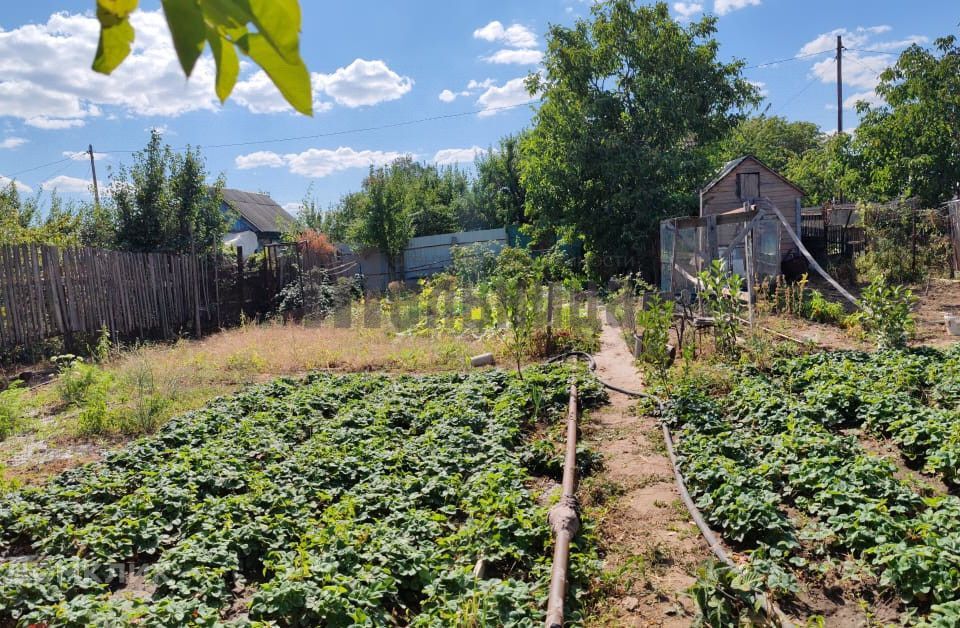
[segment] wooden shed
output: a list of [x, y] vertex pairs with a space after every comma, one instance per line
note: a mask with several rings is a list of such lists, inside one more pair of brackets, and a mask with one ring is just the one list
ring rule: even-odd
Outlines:
[[[752, 155], [744, 155], [725, 164], [716, 177], [700, 190], [700, 217], [744, 211], [744, 206], [767, 198], [779, 209], [796, 233], [799, 234], [801, 200], [804, 195], [803, 190]], [[736, 234], [736, 227], [718, 228], [718, 243], [721, 248], [727, 246]], [[796, 247], [784, 228], [780, 230], [780, 257]], [[766, 253], [771, 254], [769, 242]]]

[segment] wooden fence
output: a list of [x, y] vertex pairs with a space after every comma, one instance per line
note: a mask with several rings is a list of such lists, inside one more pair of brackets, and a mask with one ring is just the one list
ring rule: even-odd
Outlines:
[[949, 201], [946, 205], [952, 249], [953, 264], [954, 271], [960, 271], [960, 199]]
[[217, 291], [211, 280], [215, 275], [212, 259], [197, 256], [157, 253], [124, 253], [85, 248], [59, 249], [51, 246], [29, 245], [0, 245], [0, 349], [35, 346], [50, 338], [63, 336], [68, 346], [76, 335], [97, 333], [105, 327], [118, 336], [155, 337], [171, 337], [186, 329], [199, 332], [202, 327], [214, 324], [218, 316]]
[[804, 209], [801, 218], [801, 237], [804, 245], [815, 257], [825, 260], [833, 260], [850, 259], [865, 250], [866, 242], [866, 236], [863, 227], [859, 225], [839, 224], [833, 224], [824, 219], [824, 213], [818, 208], [817, 212]]

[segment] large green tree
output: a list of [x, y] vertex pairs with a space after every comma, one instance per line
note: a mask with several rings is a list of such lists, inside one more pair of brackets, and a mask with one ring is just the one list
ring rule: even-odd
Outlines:
[[808, 149], [799, 156], [789, 160], [782, 174], [802, 188], [806, 192], [805, 201], [809, 204], [820, 204], [830, 201], [842, 201], [852, 202], [871, 199], [866, 183], [866, 175], [861, 157], [851, 136], [846, 134], [835, 134], [821, 137], [817, 145]]
[[[65, 202], [54, 190], [50, 195], [48, 202], [42, 204], [41, 193], [25, 198], [18, 190], [15, 183], [11, 181], [4, 187], [0, 188], [0, 244], [43, 244], [61, 246], [81, 244], [80, 227], [81, 222], [80, 213], [74, 204]], [[42, 210], [46, 204], [46, 211]]]
[[744, 120], [733, 129], [719, 144], [717, 148], [718, 159], [721, 163], [746, 154], [752, 154], [775, 170], [783, 171], [789, 162], [797, 158], [807, 151], [819, 147], [824, 135], [815, 123], [800, 121], [791, 122], [782, 117], [776, 116], [769, 117], [761, 115]]
[[520, 134], [508, 135], [500, 140], [496, 149], [491, 148], [486, 152], [478, 156], [475, 162], [476, 178], [473, 186], [474, 194], [473, 200], [478, 216], [477, 222], [484, 222], [488, 226], [501, 226], [511, 224], [520, 224], [525, 222], [524, 208], [526, 203], [526, 190], [521, 179], [521, 145], [526, 132]]
[[865, 165], [869, 171], [871, 191], [878, 197], [917, 196], [929, 204], [935, 204], [960, 192], [960, 47], [954, 35], [937, 39], [932, 51], [915, 44], [903, 52], [894, 66], [882, 72], [876, 92], [886, 103], [872, 107], [867, 103], [860, 103], [857, 108], [862, 117], [856, 136]]
[[142, 251], [207, 252], [218, 250], [227, 226], [227, 216], [221, 211], [222, 191], [224, 183], [222, 176], [211, 184], [207, 180], [207, 173], [203, 159], [198, 150], [189, 148], [179, 155], [162, 142], [162, 136], [154, 130], [145, 149], [135, 154], [131, 167], [122, 166], [113, 174], [110, 189], [116, 226], [115, 245], [119, 250]]
[[454, 167], [443, 167], [417, 162], [409, 157], [402, 157], [387, 165], [371, 168], [359, 191], [344, 195], [333, 209], [322, 213], [309, 193], [301, 208], [302, 225], [324, 232], [334, 241], [346, 241], [358, 246], [377, 248], [395, 258], [400, 254], [411, 237], [493, 227], [498, 226], [496, 213], [492, 206], [486, 208], [476, 202], [476, 185], [465, 172]]
[[640, 7], [634, 0], [606, 0], [591, 7], [592, 19], [578, 21], [573, 27], [551, 26], [542, 73], [528, 79], [529, 92], [543, 96], [533, 129], [524, 142], [522, 171], [528, 212], [538, 229], [550, 231], [564, 239], [582, 238], [590, 274], [600, 277], [640, 268], [651, 276], [656, 266], [655, 236], [660, 218], [694, 212], [696, 191], [710, 173], [709, 148], [742, 119], [741, 108], [756, 101], [756, 89], [741, 77], [742, 62], [719, 62], [715, 18], [709, 17], [685, 26], [672, 19], [665, 2]]
[[390, 273], [395, 275], [399, 257], [414, 233], [412, 222], [404, 204], [406, 198], [403, 171], [396, 175], [390, 166], [385, 167], [371, 167], [368, 175], [363, 184], [364, 194], [358, 201], [357, 209], [358, 213], [348, 230], [348, 239], [357, 245], [376, 248], [387, 257]]

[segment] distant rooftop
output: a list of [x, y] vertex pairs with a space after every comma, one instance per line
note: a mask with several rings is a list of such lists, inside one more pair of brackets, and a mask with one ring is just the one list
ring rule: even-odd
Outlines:
[[286, 211], [275, 201], [266, 195], [233, 189], [224, 189], [222, 192], [223, 200], [260, 233], [281, 233], [286, 226], [295, 222], [295, 218]]

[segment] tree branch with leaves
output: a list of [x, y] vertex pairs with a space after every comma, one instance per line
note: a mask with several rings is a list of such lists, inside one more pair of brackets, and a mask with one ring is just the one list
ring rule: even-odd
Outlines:
[[[160, 0], [171, 33], [176, 54], [187, 77], [191, 75], [199, 58], [209, 44], [216, 64], [215, 94], [224, 103], [232, 92], [240, 72], [239, 53], [249, 58], [264, 71], [290, 105], [305, 115], [313, 115], [313, 100], [310, 74], [300, 54], [301, 10], [298, 0]], [[139, 0], [97, 0], [96, 11], [101, 29], [93, 70], [110, 75], [130, 54], [136, 34], [129, 18], [139, 5]]]

